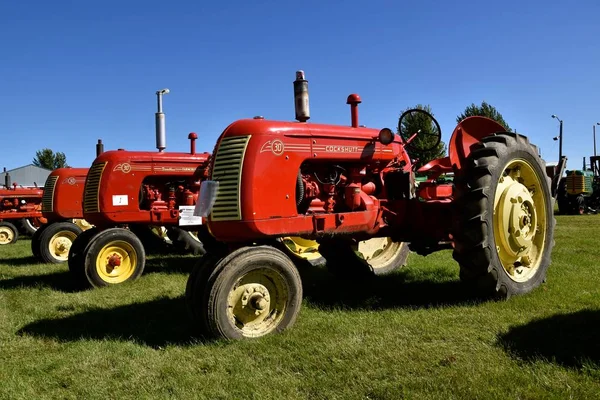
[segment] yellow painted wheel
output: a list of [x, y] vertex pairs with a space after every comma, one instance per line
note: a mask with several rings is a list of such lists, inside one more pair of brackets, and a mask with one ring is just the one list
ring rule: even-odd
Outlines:
[[77, 236], [76, 232], [68, 231], [60, 231], [53, 235], [50, 239], [48, 243], [48, 250], [51, 255], [59, 262], [63, 262], [68, 260], [69, 251], [73, 242]]
[[523, 282], [529, 280], [536, 272], [540, 264], [542, 251], [545, 245], [545, 232], [547, 224], [546, 210], [547, 206], [542, 185], [547, 184], [538, 175], [531, 164], [523, 159], [516, 159], [507, 165], [503, 174], [499, 179], [494, 200], [494, 215], [493, 220], [496, 249], [503, 267], [509, 277], [517, 282]]
[[254, 246], [239, 248], [223, 258], [213, 256], [209, 253], [202, 258], [207, 260], [196, 265], [190, 275], [186, 289], [186, 302], [193, 318], [200, 326], [205, 337], [232, 339], [255, 338], [282, 331], [293, 325], [301, 308], [302, 298], [302, 283], [298, 272], [293, 262], [283, 251], [270, 246]]
[[[405, 264], [408, 253], [408, 248], [406, 243], [402, 242], [394, 242], [388, 237], [383, 237], [381, 238], [374, 238], [364, 241], [357, 242], [356, 250], [357, 254], [369, 264], [373, 268], [376, 275], [378, 275], [378, 271], [384, 271], [389, 272], [403, 266]], [[404, 251], [406, 252], [401, 261], [395, 259]], [[387, 271], [391, 265], [392, 266], [391, 270]]]
[[470, 146], [471, 152], [457, 173], [455, 181], [456, 199], [452, 234], [454, 245], [453, 257], [460, 265], [460, 278], [482, 296], [507, 299], [514, 295], [526, 294], [543, 283], [551, 260], [555, 224], [550, 179], [547, 175], [545, 165], [537, 150], [524, 136], [509, 131], [484, 137], [481, 142]]
[[280, 323], [286, 311], [287, 290], [284, 279], [279, 272], [268, 269], [254, 269], [239, 278], [229, 293], [227, 298], [228, 314], [230, 320], [241, 332], [244, 337], [259, 337], [272, 332]]
[[18, 236], [16, 228], [12, 224], [4, 222], [5, 223], [0, 223], [0, 245], [4, 245], [11, 244], [15, 242]]
[[96, 271], [99, 277], [104, 281], [111, 284], [116, 284], [124, 282], [132, 276], [136, 268], [138, 261], [138, 257], [136, 252], [132, 245], [126, 241], [118, 240], [106, 244], [99, 252], [96, 258]]

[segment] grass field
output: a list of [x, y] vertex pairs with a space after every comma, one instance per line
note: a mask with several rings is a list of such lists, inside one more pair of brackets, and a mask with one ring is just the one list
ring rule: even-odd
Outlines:
[[130, 398], [241, 399], [600, 399], [600, 215], [596, 216], [558, 216], [553, 261], [545, 284], [526, 296], [515, 297], [506, 302], [475, 302], [461, 292], [457, 267], [448, 250], [422, 258], [411, 253], [408, 267], [393, 275], [367, 282], [345, 283], [334, 280], [324, 269], [302, 270], [305, 295], [302, 311], [295, 326], [284, 334], [243, 342], [202, 342], [192, 336], [182, 296], [194, 257], [155, 257], [148, 260], [146, 272], [139, 281], [110, 288], [80, 292], [73, 291], [66, 264], [57, 266], [33, 263], [28, 239], [0, 248], [0, 399], [126, 399]]

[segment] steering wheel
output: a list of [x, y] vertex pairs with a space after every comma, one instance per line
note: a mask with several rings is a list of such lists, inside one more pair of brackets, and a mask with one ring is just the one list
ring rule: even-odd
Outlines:
[[431, 150], [438, 146], [441, 140], [441, 129], [439, 124], [435, 118], [427, 111], [420, 109], [409, 109], [401, 114], [398, 124], [398, 131], [402, 139], [408, 148], [418, 152], [426, 152]]

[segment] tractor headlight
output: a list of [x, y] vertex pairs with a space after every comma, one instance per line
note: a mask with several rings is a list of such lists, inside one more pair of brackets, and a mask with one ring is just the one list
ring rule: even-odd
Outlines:
[[200, 191], [198, 199], [194, 211], [194, 216], [200, 216], [206, 218], [210, 214], [217, 197], [219, 182], [217, 181], [206, 180], [201, 183]]
[[393, 142], [394, 140], [394, 133], [388, 128], [384, 128], [382, 129], [381, 129], [378, 136], [379, 142], [383, 144], [383, 145], [387, 145]]

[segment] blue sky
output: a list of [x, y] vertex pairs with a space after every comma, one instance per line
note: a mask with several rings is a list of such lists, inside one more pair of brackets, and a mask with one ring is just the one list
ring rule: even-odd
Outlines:
[[446, 142], [455, 126], [455, 118], [467, 105], [484, 100], [497, 107], [511, 127], [530, 137], [540, 148], [547, 162], [558, 159], [558, 122], [549, 116], [556, 113], [564, 122], [564, 151], [572, 168], [581, 166], [583, 156], [593, 155], [592, 125], [600, 120], [600, 1], [416, 1], [227, 1], [57, 1], [25, 0], [0, 3], [1, 151], [0, 167], [14, 168], [31, 162], [36, 150], [46, 147], [65, 152], [70, 166], [88, 167], [94, 159], [96, 139], [103, 139], [106, 149], [155, 150], [154, 125], [155, 91], [167, 87], [172, 91], [164, 100], [167, 125], [167, 151], [188, 151], [187, 133], [193, 131], [199, 134], [198, 149], [211, 152], [216, 138], [230, 122], [260, 114], [269, 119], [294, 120], [292, 81], [296, 70], [303, 69], [309, 79], [311, 122], [350, 124], [349, 107], [344, 103], [349, 93], [361, 95], [360, 123], [372, 127], [395, 127], [401, 109], [421, 103], [430, 105], [443, 130]]

